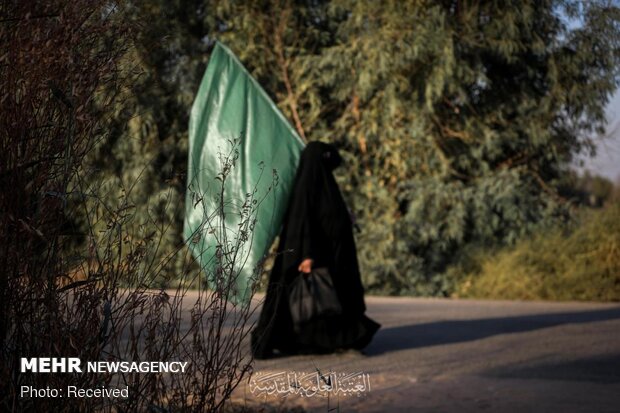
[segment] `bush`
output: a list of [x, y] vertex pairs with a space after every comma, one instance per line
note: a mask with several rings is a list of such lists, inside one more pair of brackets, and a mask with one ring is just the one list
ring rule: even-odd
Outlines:
[[[462, 297], [514, 299], [580, 300], [615, 301], [620, 300], [620, 202], [599, 210], [584, 209], [579, 211], [575, 221], [570, 225], [536, 233], [533, 237], [519, 242], [513, 247], [501, 250], [491, 255], [480, 252], [462, 260], [460, 268], [465, 271], [459, 278], [454, 296]], [[450, 271], [452, 276], [459, 271], [456, 267]]]

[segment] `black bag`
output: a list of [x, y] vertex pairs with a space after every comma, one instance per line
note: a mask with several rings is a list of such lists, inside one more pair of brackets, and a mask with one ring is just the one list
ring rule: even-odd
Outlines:
[[312, 270], [309, 274], [300, 273], [293, 281], [289, 290], [289, 304], [291, 316], [296, 330], [302, 324], [317, 318], [329, 316], [336, 316], [342, 314], [342, 308], [334, 287], [332, 278], [327, 267], [320, 267]]

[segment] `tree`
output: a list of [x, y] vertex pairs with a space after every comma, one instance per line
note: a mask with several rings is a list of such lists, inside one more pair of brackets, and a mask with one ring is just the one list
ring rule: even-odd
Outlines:
[[[609, 2], [547, 1], [490, 2], [474, 1], [397, 1], [384, 2], [341, 0], [323, 1], [263, 0], [254, 2], [228, 0], [206, 5], [190, 1], [140, 3], [128, 11], [137, 22], [147, 22], [139, 39], [139, 60], [146, 73], [136, 91], [136, 109], [131, 131], [124, 131], [108, 146], [115, 149], [117, 174], [127, 174], [136, 154], [157, 160], [140, 192], [151, 195], [163, 189], [165, 180], [185, 169], [186, 116], [206, 59], [208, 42], [217, 37], [230, 47], [271, 95], [306, 140], [326, 139], [339, 145], [348, 164], [337, 176], [362, 228], [357, 241], [365, 284], [370, 288], [394, 293], [445, 294], [452, 288], [443, 271], [465, 246], [511, 243], [537, 227], [566, 216], [566, 203], [555, 187], [576, 154], [591, 150], [591, 138], [604, 129], [604, 105], [618, 84], [620, 9]], [[180, 217], [154, 216], [155, 223], [175, 221], [180, 229]], [[185, 190], [181, 176], [174, 184], [174, 200]], [[127, 136], [141, 136], [144, 142], [131, 149]]]
[[[337, 28], [337, 44], [324, 50], [319, 59], [316, 86], [329, 89], [329, 104], [337, 103], [339, 109], [331, 125], [334, 139], [348, 148], [356, 164], [347, 177], [354, 191], [349, 192], [366, 228], [360, 236], [361, 256], [368, 284], [383, 288], [424, 294], [445, 292], [451, 287], [440, 273], [465, 244], [511, 243], [532, 229], [562, 215], [565, 202], [555, 191], [556, 180], [564, 173], [574, 155], [589, 148], [592, 135], [604, 129], [604, 105], [618, 83], [618, 8], [605, 3], [519, 1], [506, 3], [453, 1], [393, 2], [388, 3], [340, 1], [330, 3], [330, 15], [337, 19], [344, 13], [347, 17]], [[575, 28], [568, 28], [566, 18], [583, 19]]]
[[[122, 205], [128, 205], [131, 218], [126, 221], [125, 228], [134, 240], [146, 239], [159, 241], [146, 243], [150, 258], [147, 269], [153, 287], [167, 285], [187, 267], [188, 254], [175, 253], [183, 248], [182, 225], [188, 143], [187, 134], [190, 107], [208, 57], [208, 43], [204, 38], [217, 24], [202, 1], [151, 1], [123, 3], [120, 11], [136, 33], [132, 38], [132, 47], [124, 62], [124, 72], [133, 79], [122, 92], [124, 98], [122, 108], [117, 110], [108, 126], [109, 136], [89, 156], [85, 172], [92, 196], [91, 215], [103, 217]], [[106, 219], [99, 219], [100, 225], [105, 225]]]

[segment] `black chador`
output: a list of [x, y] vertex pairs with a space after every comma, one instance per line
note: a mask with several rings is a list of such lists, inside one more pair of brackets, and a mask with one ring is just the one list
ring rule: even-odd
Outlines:
[[[350, 348], [361, 349], [368, 344], [381, 325], [365, 316], [364, 292], [360, 276], [352, 227], [351, 217], [332, 173], [342, 160], [335, 147], [321, 142], [310, 142], [302, 152], [280, 237], [278, 252], [270, 276], [265, 300], [257, 326], [252, 333], [252, 348], [255, 358], [267, 358], [274, 355], [274, 349], [283, 354], [329, 353], [336, 350]], [[312, 268], [327, 267], [332, 277], [335, 289], [342, 308], [342, 315], [319, 319], [304, 325], [299, 332], [294, 329], [288, 302], [288, 290], [294, 278], [300, 276], [300, 263], [307, 259], [312, 259]]]

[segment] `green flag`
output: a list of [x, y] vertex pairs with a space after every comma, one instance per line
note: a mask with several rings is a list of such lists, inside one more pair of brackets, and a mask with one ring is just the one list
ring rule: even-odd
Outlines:
[[189, 157], [184, 237], [194, 257], [205, 272], [211, 288], [225, 286], [232, 281], [230, 298], [235, 301], [248, 299], [255, 267], [265, 255], [279, 231], [286, 208], [303, 142], [270, 98], [229, 49], [216, 42], [191, 111], [189, 127]]

